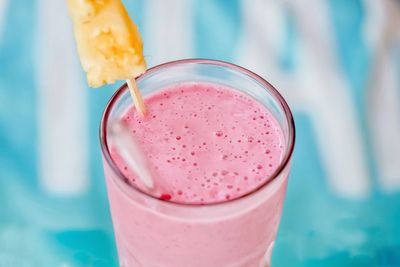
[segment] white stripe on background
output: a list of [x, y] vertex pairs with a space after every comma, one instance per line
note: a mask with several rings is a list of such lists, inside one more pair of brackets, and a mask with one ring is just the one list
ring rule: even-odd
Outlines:
[[350, 96], [351, 89], [342, 74], [337, 59], [338, 57], [334, 39], [334, 31], [330, 22], [330, 15], [327, 1], [313, 0], [291, 0], [293, 9], [297, 18], [302, 46], [299, 53], [302, 58], [300, 59], [299, 74], [304, 81], [302, 91], [308, 98], [309, 110], [308, 114], [312, 118], [323, 162], [327, 171], [329, 183], [336, 193], [342, 196], [357, 198], [367, 197], [370, 189], [370, 183], [367, 164], [361, 131], [361, 127], [356, 114], [355, 105]]
[[145, 56], [149, 66], [155, 65], [169, 61], [185, 58], [193, 57], [193, 29], [192, 24], [193, 18], [192, 13], [192, 1], [188, 0], [171, 0], [167, 1], [163, 0], [147, 0], [145, 3], [144, 44], [145, 50]]
[[384, 61], [377, 70], [379, 73], [371, 93], [368, 107], [369, 111], [369, 124], [371, 131], [374, 150], [374, 155], [377, 162], [378, 177], [380, 186], [387, 192], [399, 192], [400, 190], [400, 102], [400, 93], [399, 95], [400, 84], [396, 82], [396, 71], [388, 53], [387, 53]]
[[382, 37], [382, 33], [385, 29], [385, 7], [383, 3], [384, 0], [380, 1], [372, 0], [363, 0], [363, 3], [365, 11], [365, 21], [363, 25], [363, 34], [368, 44], [375, 49], [377, 44], [382, 41], [379, 39]]
[[[330, 27], [328, 20], [330, 16], [325, 2], [320, 0], [306, 1], [286, 1], [287, 5], [293, 9], [300, 36], [299, 59], [299, 68], [295, 74], [287, 75], [280, 70], [277, 61], [278, 50], [282, 38], [284, 14], [284, 7], [283, 2], [259, 0], [251, 1], [242, 0], [242, 6], [244, 22], [243, 29], [243, 38], [239, 62], [262, 75], [277, 85], [293, 109], [306, 111], [312, 120], [316, 131], [317, 142], [327, 174], [330, 187], [339, 195], [358, 198], [366, 196], [369, 190], [369, 182], [366, 161], [361, 140], [362, 138], [354, 107], [350, 95], [350, 90], [339, 70], [334, 44], [333, 36], [334, 32]], [[310, 7], [313, 11], [310, 17]]]
[[4, 30], [5, 24], [4, 26], [6, 16], [6, 12], [8, 3], [8, 0], [0, 0], [0, 39], [2, 36], [2, 34]]
[[285, 73], [280, 70], [279, 61], [280, 48], [283, 44], [285, 19], [284, 6], [282, 1], [276, 1], [254, 0], [253, 1], [241, 0], [241, 10], [243, 19], [242, 26], [242, 33], [240, 39], [240, 48], [238, 52], [236, 60], [238, 64], [255, 72], [265, 78], [275, 86], [283, 95], [291, 107], [302, 110], [305, 108], [305, 103], [306, 99], [298, 92], [296, 77], [290, 75]]
[[[365, 33], [371, 49], [375, 53], [373, 68], [371, 68], [371, 74], [370, 87], [368, 93], [368, 121], [371, 132], [373, 148], [374, 148], [374, 159], [376, 159], [379, 184], [384, 191], [389, 192], [400, 192], [400, 142], [398, 142], [400, 135], [400, 83], [397, 76], [395, 63], [391, 54], [391, 49], [395, 47], [395, 41], [400, 42], [396, 37], [397, 27], [400, 23], [400, 5], [398, 5], [392, 0], [377, 1], [365, 1], [367, 9], [367, 24], [365, 28]], [[380, 25], [378, 33], [375, 29], [376, 25]]]
[[38, 118], [40, 181], [42, 189], [50, 194], [63, 195], [76, 195], [85, 192], [88, 188], [89, 182], [88, 163], [88, 142], [87, 137], [88, 133], [87, 112], [87, 93], [80, 76], [80, 68], [74, 43], [71, 22], [67, 14], [66, 2], [62, 0], [39, 0], [37, 10], [37, 41], [38, 39], [36, 58], [38, 78]]

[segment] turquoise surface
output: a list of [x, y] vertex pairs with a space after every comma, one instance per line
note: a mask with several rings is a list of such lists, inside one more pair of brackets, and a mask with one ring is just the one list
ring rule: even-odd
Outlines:
[[[39, 105], [39, 84], [37, 72], [42, 63], [38, 48], [39, 31], [38, 16], [43, 15], [43, 6], [50, 1], [24, 0], [12, 1], [0, 0], [0, 266], [117, 266], [117, 258], [107, 200], [98, 139], [98, 126], [105, 104], [118, 86], [114, 85], [95, 90], [86, 88], [83, 74], [78, 64], [76, 68], [82, 87], [86, 89], [85, 108], [80, 110], [88, 119], [87, 140], [89, 185], [84, 192], [73, 196], [49, 194], [42, 188], [40, 180]], [[331, 185], [316, 134], [318, 126], [307, 109], [293, 108], [297, 133], [296, 148], [293, 156], [292, 169], [282, 220], [274, 250], [273, 266], [299, 266], [303, 267], [324, 266], [376, 266], [389, 267], [400, 266], [400, 187], [394, 185], [391, 191], [382, 189], [379, 168], [373, 144], [374, 140], [368, 125], [368, 78], [374, 50], [368, 47], [363, 31], [367, 18], [366, 1], [356, 0], [332, 0], [322, 1], [329, 10], [328, 20], [332, 27], [329, 33], [333, 40], [339, 65], [337, 70], [348, 83], [351, 102], [355, 109], [365, 155], [370, 191], [362, 198], [340, 195]], [[191, 56], [219, 59], [241, 64], [237, 57], [241, 50], [241, 38], [244, 30], [243, 5], [251, 5], [252, 1], [199, 1], [189, 1], [191, 10], [192, 44]], [[284, 19], [280, 29], [282, 39], [277, 53], [279, 72], [294, 73], [298, 69], [302, 51], [299, 47], [299, 28], [296, 18], [296, 9], [283, 5]], [[145, 45], [151, 42], [151, 34], [148, 30], [149, 2], [157, 4], [161, 1], [123, 1], [143, 32]], [[158, 62], [153, 56], [157, 51], [144, 50], [151, 66]], [[400, 64], [397, 64], [397, 96], [400, 102]], [[400, 44], [392, 52], [396, 62], [400, 62]], [[54, 71], [63, 73], [63, 64], [55, 62]], [[174, 6], [170, 5], [171, 11], [165, 11], [165, 17], [174, 16]], [[254, 25], [261, 34], [265, 24]], [[66, 29], [60, 29], [59, 35], [70, 34]], [[310, 10], [310, 16], [319, 10]]]

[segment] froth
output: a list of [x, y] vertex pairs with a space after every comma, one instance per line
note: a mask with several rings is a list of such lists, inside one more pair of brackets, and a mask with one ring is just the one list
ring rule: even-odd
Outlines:
[[[276, 120], [266, 108], [249, 96], [229, 88], [216, 85], [201, 83], [185, 83], [166, 88], [144, 100], [148, 108], [148, 115], [144, 118], [140, 117], [133, 107], [124, 115], [123, 120], [131, 130], [132, 137], [136, 139], [147, 159], [152, 176], [159, 188], [155, 196], [163, 200], [182, 203], [201, 204], [220, 202], [237, 198], [255, 189], [268, 180], [279, 164], [283, 152], [283, 140], [282, 131]], [[117, 150], [112, 150], [112, 157], [127, 178], [126, 182], [142, 190], [147, 191], [145, 187], [139, 183], [135, 173], [127, 168]]]

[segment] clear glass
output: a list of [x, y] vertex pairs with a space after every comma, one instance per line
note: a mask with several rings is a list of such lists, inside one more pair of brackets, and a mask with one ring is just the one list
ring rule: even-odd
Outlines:
[[290, 162], [294, 146], [295, 132], [292, 115], [286, 102], [273, 86], [257, 75], [241, 67], [225, 62], [201, 59], [187, 59], [168, 63], [152, 68], [136, 80], [144, 96], [170, 85], [185, 82], [203, 82], [220, 84], [247, 93], [270, 110], [280, 124], [286, 141], [286, 147], [280, 165], [270, 179], [255, 190], [240, 198], [220, 203], [207, 205], [189, 205], [173, 203], [159, 200], [124, 183], [125, 178], [111, 158], [108, 145], [107, 128], [109, 121], [120, 118], [132, 103], [128, 88], [124, 84], [114, 95], [105, 109], [100, 128], [100, 138], [107, 186], [114, 229], [121, 266], [130, 267], [134, 266], [151, 267], [161, 266], [176, 267], [233, 267], [268, 266], [273, 244], [280, 220], [290, 166]]

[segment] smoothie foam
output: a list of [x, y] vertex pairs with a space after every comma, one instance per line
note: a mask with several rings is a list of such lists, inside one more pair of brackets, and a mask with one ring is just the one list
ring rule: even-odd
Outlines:
[[167, 87], [146, 98], [145, 102], [149, 112], [144, 118], [139, 115], [133, 107], [126, 112], [122, 119], [127, 125], [148, 161], [148, 166], [157, 187], [157, 191], [151, 192], [146, 189], [135, 174], [124, 162], [115, 149], [111, 149], [111, 156], [123, 174], [128, 178], [126, 182], [163, 200], [189, 204], [204, 204], [220, 202], [235, 199], [252, 191], [268, 180], [279, 164], [284, 152], [284, 140], [282, 131], [278, 123], [271, 113], [261, 104], [246, 94], [220, 85], [204, 83], [196, 83], [190, 82]]

